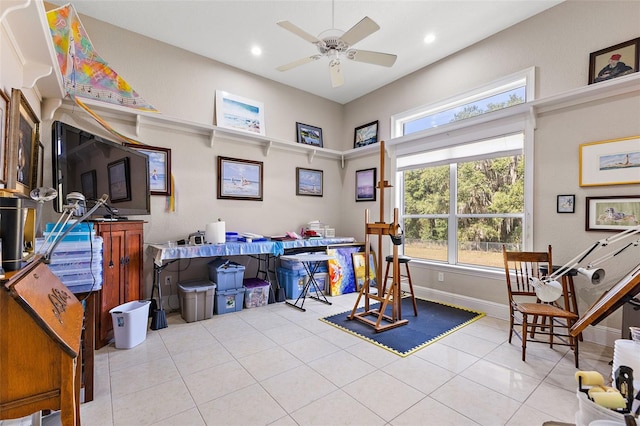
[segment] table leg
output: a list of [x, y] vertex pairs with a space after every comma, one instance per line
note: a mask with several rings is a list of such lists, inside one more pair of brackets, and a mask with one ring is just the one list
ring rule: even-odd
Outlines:
[[[315, 280], [314, 276], [321, 262], [320, 261], [316, 262], [302, 262], [305, 269], [309, 277], [303, 288], [301, 293], [298, 297], [294, 303], [287, 301], [285, 303], [298, 309], [303, 311], [307, 311], [304, 308], [304, 304], [310, 287], [313, 286], [316, 293], [316, 296], [309, 295], [310, 298], [317, 300], [326, 304], [331, 305], [332, 303], [328, 301], [328, 300], [324, 294], [319, 288], [318, 284]], [[302, 298], [302, 303], [298, 307], [298, 303]], [[319, 293], [321, 297], [317, 296]]]

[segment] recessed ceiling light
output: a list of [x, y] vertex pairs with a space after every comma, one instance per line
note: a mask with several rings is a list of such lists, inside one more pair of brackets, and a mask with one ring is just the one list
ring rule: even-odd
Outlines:
[[255, 46], [251, 48], [251, 53], [255, 56], [260, 56], [262, 53], [261, 47]]
[[425, 36], [424, 41], [425, 44], [429, 44], [435, 41], [436, 38], [434, 34], [432, 33]]

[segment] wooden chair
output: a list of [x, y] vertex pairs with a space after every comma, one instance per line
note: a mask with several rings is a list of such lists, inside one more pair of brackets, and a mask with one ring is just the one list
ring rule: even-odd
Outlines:
[[[522, 339], [522, 360], [525, 362], [527, 342], [536, 342], [549, 343], [550, 347], [554, 345], [568, 346], [574, 351], [575, 365], [578, 369], [578, 339], [570, 334], [569, 330], [578, 319], [576, 314], [561, 308], [555, 302], [549, 303], [543, 303], [538, 299], [535, 289], [531, 283], [530, 278], [543, 278], [539, 268], [543, 266], [547, 270], [552, 270], [552, 251], [550, 245], [547, 252], [509, 252], [503, 245], [503, 256], [509, 302], [510, 318], [509, 344], [514, 333]], [[548, 341], [543, 341], [535, 335], [548, 336]], [[521, 334], [516, 330], [516, 326], [522, 326]]]

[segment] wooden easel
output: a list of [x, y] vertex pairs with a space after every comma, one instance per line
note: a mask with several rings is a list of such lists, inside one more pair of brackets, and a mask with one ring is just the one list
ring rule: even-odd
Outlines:
[[[348, 317], [349, 321], [355, 319], [373, 327], [376, 332], [381, 332], [389, 329], [408, 324], [408, 320], [402, 318], [401, 306], [400, 271], [398, 259], [398, 246], [393, 244], [393, 281], [386, 294], [374, 294], [370, 292], [369, 274], [370, 266], [370, 235], [378, 235], [377, 267], [376, 276], [379, 283], [382, 278], [382, 266], [383, 262], [382, 249], [382, 237], [386, 235], [400, 239], [398, 217], [398, 208], [394, 209], [393, 223], [384, 223], [384, 190], [391, 187], [388, 181], [384, 180], [385, 160], [384, 140], [380, 144], [380, 181], [376, 184], [380, 194], [380, 222], [370, 223], [369, 218], [369, 209], [365, 210], [365, 275], [364, 285], [360, 288], [359, 293], [352, 311]], [[371, 309], [370, 305], [371, 299], [380, 303], [379, 309]], [[363, 312], [357, 312], [360, 301], [364, 296], [364, 308]], [[385, 312], [390, 303], [392, 310], [391, 315], [386, 315]], [[379, 284], [378, 289], [384, 287]]]

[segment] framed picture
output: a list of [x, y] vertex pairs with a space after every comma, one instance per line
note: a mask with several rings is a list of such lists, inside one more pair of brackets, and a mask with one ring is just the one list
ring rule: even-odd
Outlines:
[[640, 136], [634, 136], [625, 138], [581, 144], [579, 148], [580, 174], [579, 186], [613, 185], [620, 184], [635, 184], [640, 183]]
[[590, 54], [589, 69], [589, 84], [605, 81], [633, 73], [638, 72], [639, 68], [640, 48], [640, 38], [636, 38], [592, 53]]
[[217, 199], [226, 199], [249, 200], [262, 201], [263, 197], [263, 163], [258, 161], [245, 160], [218, 156], [218, 188]]
[[356, 170], [356, 177], [355, 181], [356, 185], [356, 202], [363, 201], [376, 201], [376, 184], [377, 168], [369, 168], [371, 169]]
[[11, 95], [8, 130], [6, 182], [7, 189], [29, 196], [31, 189], [35, 188], [36, 182], [33, 181], [34, 167], [37, 167], [34, 160], [37, 156], [39, 141], [39, 121], [23, 94], [21, 90], [13, 88]]
[[4, 91], [0, 89], [0, 183], [5, 184], [6, 182], [5, 170], [6, 166], [6, 159], [8, 136], [9, 113], [10, 99], [8, 95]]
[[[353, 267], [356, 284], [356, 290], [361, 289], [364, 284], [365, 280], [365, 252], [357, 252], [352, 254]], [[376, 285], [376, 259], [374, 253], [370, 251], [369, 260], [369, 281], [370, 285]]]
[[575, 213], [575, 195], [557, 195], [557, 213]]
[[376, 143], [378, 142], [378, 120], [355, 128], [354, 143], [354, 148], [356, 148]]
[[124, 144], [127, 146], [147, 155], [149, 159], [149, 169], [150, 195], [158, 195], [171, 196], [171, 149], [158, 147], [136, 144]]
[[264, 106], [263, 103], [238, 96], [230, 94], [224, 91], [216, 90], [216, 126], [251, 133], [265, 136]]
[[129, 158], [127, 157], [122, 158], [122, 159], [109, 163], [107, 167], [108, 173], [109, 195], [109, 200], [114, 203], [127, 201], [131, 201], [131, 188], [129, 162]]
[[296, 195], [318, 196], [323, 197], [323, 170], [318, 170], [296, 167]]
[[318, 127], [308, 125], [297, 122], [296, 124], [297, 136], [297, 142], [300, 143], [311, 145], [319, 147], [323, 147], [322, 129]]
[[81, 173], [81, 184], [82, 192], [87, 200], [92, 199], [94, 200], [97, 199], [97, 186], [96, 169]]
[[640, 225], [640, 196], [606, 196], [602, 197], [586, 197], [586, 225], [585, 229], [588, 231], [622, 231]]

